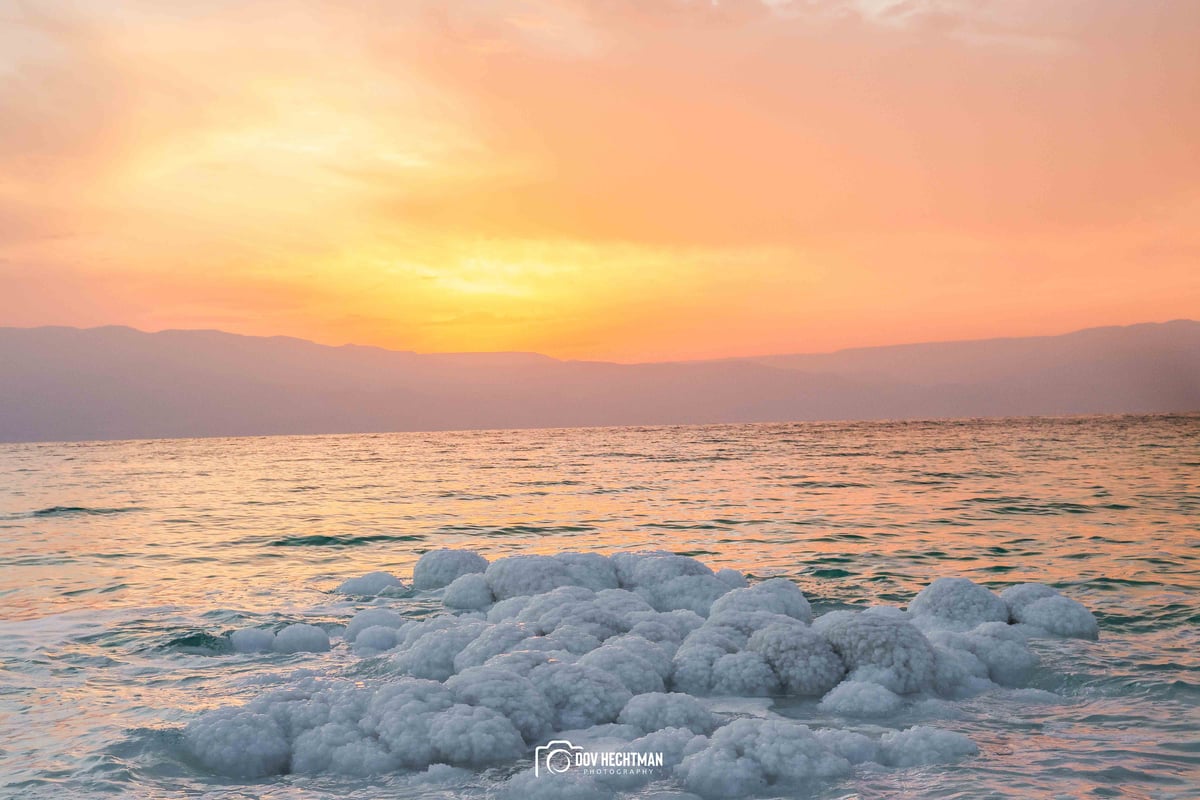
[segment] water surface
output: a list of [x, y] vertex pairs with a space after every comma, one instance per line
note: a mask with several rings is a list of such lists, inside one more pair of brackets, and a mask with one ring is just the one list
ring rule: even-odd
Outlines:
[[[879, 602], [902, 606], [935, 577], [959, 574], [998, 589], [1024, 580], [1050, 583], [1094, 610], [1101, 624], [1100, 642], [1039, 640], [1040, 667], [1031, 685], [1059, 695], [982, 695], [935, 723], [968, 734], [982, 754], [956, 765], [865, 774], [813, 790], [821, 796], [1192, 797], [1200, 790], [1200, 416], [630, 428], [0, 445], [0, 787], [19, 796], [162, 796], [180, 791], [218, 796], [377, 796], [390, 782], [292, 776], [247, 785], [209, 777], [178, 757], [177, 730], [202, 709], [250, 698], [279, 673], [304, 667], [327, 675], [352, 673], [359, 661], [342, 647], [326, 654], [248, 656], [224, 652], [226, 632], [250, 625], [345, 622], [359, 605], [329, 593], [344, 578], [384, 569], [408, 580], [418, 555], [434, 547], [471, 547], [491, 558], [511, 553], [662, 548], [759, 577], [782, 575], [796, 580], [819, 610]], [[391, 602], [411, 615], [428, 614], [437, 604], [417, 598]], [[778, 710], [819, 725], [810, 705]]]

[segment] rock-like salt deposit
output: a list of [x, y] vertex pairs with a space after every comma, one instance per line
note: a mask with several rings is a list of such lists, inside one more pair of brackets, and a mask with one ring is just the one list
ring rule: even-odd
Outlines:
[[382, 608], [370, 608], [360, 612], [352, 618], [343, 633], [345, 639], [350, 642], [355, 642], [358, 634], [365, 629], [372, 627], [383, 627], [398, 629], [404, 626], [406, 621], [398, 614], [390, 609]]
[[[468, 551], [438, 550], [423, 555], [414, 570], [413, 587], [447, 611], [412, 619], [382, 597], [350, 619], [329, 658], [345, 652], [374, 659], [370, 678], [305, 678], [246, 703], [200, 714], [183, 734], [192, 761], [209, 772], [241, 780], [285, 773], [406, 774], [419, 783], [468, 782], [473, 771], [496, 765], [525, 765], [496, 790], [499, 797], [610, 798], [660, 780], [668, 790], [712, 798], [775, 796], [841, 777], [864, 764], [875, 770], [944, 763], [978, 753], [972, 741], [953, 731], [921, 726], [864, 736], [830, 721], [858, 724], [864, 717], [887, 729], [887, 719], [920, 702], [946, 703], [1000, 686], [1021, 686], [1038, 664], [1027, 642], [1031, 636], [1097, 637], [1096, 621], [1084, 607], [1049, 587], [1025, 583], [996, 594], [963, 578], [939, 578], [902, 609], [836, 610], [816, 617], [799, 586], [780, 577], [747, 586], [744, 576], [728, 570], [715, 572], [695, 559], [662, 552], [509, 556], [491, 562]], [[533, 774], [536, 748], [563, 738], [598, 751], [653, 754], [662, 762], [643, 772]], [[277, 631], [245, 628], [230, 635], [234, 650], [245, 654], [323, 652], [332, 646], [324, 628], [298, 623]], [[756, 716], [713, 710], [714, 697], [809, 697], [789, 714], [814, 713], [822, 728], [769, 712]], [[342, 583], [339, 593], [385, 597], [403, 582], [384, 572]]]
[[246, 653], [267, 652], [271, 651], [275, 636], [273, 631], [257, 628], [248, 628], [234, 631], [230, 637], [234, 648], [238, 652]]
[[447, 586], [463, 575], [484, 572], [488, 566], [487, 560], [477, 553], [470, 551], [446, 549], [428, 551], [421, 556], [414, 568], [413, 583], [414, 588], [420, 590], [438, 589]]
[[495, 600], [484, 574], [479, 573], [469, 573], [460, 576], [448, 585], [443, 596], [443, 603], [449, 608], [453, 609], [472, 610], [483, 609], [493, 604]]
[[854, 680], [848, 680], [840, 683], [823, 697], [818, 707], [821, 711], [848, 716], [874, 717], [892, 715], [903, 705], [903, 699], [886, 687], [877, 683]]
[[1010, 587], [1001, 593], [1001, 598], [1008, 608], [1012, 622], [1026, 624], [1056, 636], [1090, 639], [1098, 638], [1099, 630], [1094, 616], [1078, 602], [1063, 596], [1054, 588], [1040, 584], [1027, 583]]
[[330, 649], [330, 640], [328, 634], [321, 628], [313, 625], [298, 623], [286, 627], [276, 634], [272, 643], [272, 648], [275, 652], [284, 653], [315, 652], [323, 652]]
[[405, 591], [403, 583], [397, 578], [389, 573], [377, 571], [359, 577], [346, 580], [334, 590], [338, 593], [352, 595], [372, 596], [384, 594], [399, 594]]
[[978, 748], [966, 737], [956, 732], [924, 726], [916, 726], [905, 730], [884, 734], [880, 742], [880, 753], [884, 764], [900, 767], [942, 763], [956, 758], [978, 754]]
[[618, 722], [633, 726], [647, 733], [666, 728], [683, 728], [699, 734], [707, 735], [717, 726], [716, 718], [694, 697], [681, 693], [648, 693], [635, 696], [625, 705], [618, 718]]
[[978, 585], [965, 578], [946, 577], [938, 579], [924, 589], [913, 599], [908, 608], [909, 613], [916, 618], [930, 617], [945, 627], [969, 629], [985, 622], [996, 621], [1007, 622], [1009, 611], [1002, 599], [984, 587]]

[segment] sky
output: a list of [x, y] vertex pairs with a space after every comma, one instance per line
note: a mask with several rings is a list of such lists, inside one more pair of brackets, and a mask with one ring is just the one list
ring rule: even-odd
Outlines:
[[635, 361], [823, 351], [852, 346], [1064, 332], [1088, 326], [1200, 317], [1200, 2], [1160, 0], [246, 0], [0, 1], [0, 326], [127, 324], [141, 329], [204, 328], [425, 351], [532, 350], [559, 357]]

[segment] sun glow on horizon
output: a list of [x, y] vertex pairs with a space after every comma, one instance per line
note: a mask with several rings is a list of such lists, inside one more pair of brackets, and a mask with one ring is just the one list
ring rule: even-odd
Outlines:
[[388, 8], [301, 2], [69, 4], [49, 0], [6, 9], [0, 54], [0, 324], [125, 324], [148, 329], [200, 327], [427, 351], [531, 350], [561, 357], [637, 361], [839, 349], [848, 346], [1031, 333], [1194, 315], [1200, 301], [1195, 255], [1200, 252], [1197, 81], [1191, 38], [1200, 10], [1160, 1], [1133, 9], [1012, 7], [982, 12], [972, 4], [907, 4], [903, 14], [869, 3], [834, 3], [817, 10], [786, 2], [602, 4], [583, 0], [525, 0], [456, 7], [421, 2]]

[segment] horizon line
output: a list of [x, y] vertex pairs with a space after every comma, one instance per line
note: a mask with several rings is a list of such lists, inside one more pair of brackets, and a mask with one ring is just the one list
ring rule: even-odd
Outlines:
[[157, 330], [147, 330], [124, 324], [111, 324], [84, 326], [51, 324], [30, 326], [0, 325], [0, 330], [64, 330], [84, 332], [110, 329], [123, 330], [150, 336], [175, 333], [212, 333], [234, 337], [264, 340], [287, 340], [330, 349], [357, 348], [420, 356], [450, 356], [515, 355], [534, 356], [563, 363], [598, 363], [631, 366], [662, 364], [686, 364], [763, 359], [777, 357], [822, 356], [869, 350], [937, 345], [947, 345], [1064, 337], [1088, 332], [1185, 323], [1200, 324], [1200, 320], [1182, 317], [1165, 320], [1092, 326], [1048, 334], [1006, 335], [969, 339], [924, 340], [888, 344], [862, 345], [823, 351], [799, 351], [775, 352], [706, 358], [667, 359], [655, 361], [619, 361], [615, 360], [562, 358], [531, 350], [421, 351], [350, 342], [335, 344], [284, 334], [247, 334], [215, 328], [165, 328]]
[[[274, 438], [313, 438], [447, 434], [515, 433], [520, 432], [572, 432], [594, 430], [788, 426], [807, 426], [814, 427], [844, 425], [919, 425], [969, 422], [995, 424], [1012, 421], [1031, 421], [1038, 420], [1057, 421], [1138, 418], [1181, 418], [1200, 417], [1200, 407], [1195, 410], [1105, 413], [960, 416], [910, 418], [869, 418], [766, 420], [742, 422], [711, 422], [558, 426], [487, 427], [475, 428], [437, 428], [406, 430], [380, 430], [304, 433], [274, 433], [153, 437], [72, 439], [56, 440], [0, 440], [0, 448], [26, 446], [73, 445], [232, 440]], [[71, 327], [67, 326], [37, 326], [42, 327]]]

